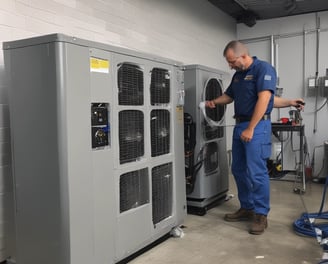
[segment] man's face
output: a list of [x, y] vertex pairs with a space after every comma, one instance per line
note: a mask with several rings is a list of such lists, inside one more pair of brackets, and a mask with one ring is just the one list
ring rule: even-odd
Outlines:
[[236, 55], [232, 49], [228, 49], [225, 56], [226, 60], [228, 63], [230, 68], [235, 70], [238, 71], [242, 71], [246, 68], [244, 64], [243, 57], [244, 56], [236, 56]]

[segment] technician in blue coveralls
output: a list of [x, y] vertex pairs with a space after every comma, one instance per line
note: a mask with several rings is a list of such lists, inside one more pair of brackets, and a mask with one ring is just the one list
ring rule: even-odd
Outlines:
[[236, 182], [240, 204], [240, 208], [237, 212], [225, 215], [224, 219], [227, 221], [242, 221], [253, 220], [249, 232], [250, 234], [262, 234], [267, 226], [267, 218], [270, 208], [270, 200], [269, 177], [267, 167], [267, 160], [271, 154], [271, 126], [270, 115], [275, 102], [275, 107], [285, 107], [293, 105], [297, 107], [299, 101], [305, 102], [301, 99], [291, 100], [275, 97], [276, 82], [277, 78], [275, 69], [269, 63], [250, 56], [247, 47], [239, 41], [231, 41], [226, 46], [223, 53], [230, 67], [236, 71], [229, 86], [223, 95], [211, 101], [206, 101], [206, 106], [214, 108], [216, 104], [228, 104], [234, 102], [235, 119], [236, 125], [233, 132], [232, 153], [232, 172]]

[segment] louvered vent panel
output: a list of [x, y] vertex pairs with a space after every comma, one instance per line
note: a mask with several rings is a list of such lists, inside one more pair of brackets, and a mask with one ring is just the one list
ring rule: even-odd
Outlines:
[[215, 142], [209, 142], [211, 143], [207, 143], [204, 148], [204, 154], [203, 152], [204, 158], [204, 168], [205, 174], [209, 174], [217, 170], [218, 166], [219, 159], [218, 158], [219, 153], [218, 152], [218, 144]]
[[124, 212], [133, 208], [136, 208], [144, 204], [149, 203], [149, 187], [148, 170], [149, 169], [145, 168], [140, 170], [130, 172], [120, 175], [120, 213]]
[[153, 157], [169, 153], [170, 149], [170, 112], [167, 110], [155, 110], [151, 111], [151, 156]]
[[[222, 95], [223, 91], [221, 83], [215, 78], [213, 78], [209, 80], [208, 81], [205, 88], [205, 100], [212, 100]], [[205, 140], [209, 140], [223, 137], [224, 135], [224, 131], [223, 127], [213, 127], [208, 124], [206, 120], [204, 120], [203, 127], [204, 125], [204, 129], [203, 131]], [[217, 122], [221, 121], [224, 116], [225, 110], [225, 105], [216, 105], [216, 107], [212, 109], [207, 107], [206, 109], [206, 113], [207, 117], [211, 119], [216, 122]]]
[[158, 223], [168, 217], [172, 215], [172, 207], [173, 199], [172, 194], [173, 196], [172, 187], [173, 178], [172, 171], [172, 163], [168, 163], [152, 168], [152, 201], [153, 217], [153, 221], [154, 225]]
[[142, 69], [137, 65], [132, 64], [128, 63], [123, 63], [118, 65], [118, 87], [119, 105], [143, 105], [144, 95], [144, 77]]
[[151, 72], [151, 83], [150, 87], [151, 101], [151, 105], [162, 104], [168, 104], [170, 101], [170, 76], [168, 70], [163, 69], [159, 68], [153, 68]]
[[129, 162], [136, 161], [140, 157], [144, 156], [144, 119], [143, 112], [136, 110], [125, 110], [120, 112], [119, 113], [119, 136], [120, 158], [120, 162], [121, 164]]
[[222, 126], [218, 127], [210, 126], [204, 118], [203, 127], [203, 135], [205, 140], [209, 140], [221, 138], [224, 136], [224, 127]]

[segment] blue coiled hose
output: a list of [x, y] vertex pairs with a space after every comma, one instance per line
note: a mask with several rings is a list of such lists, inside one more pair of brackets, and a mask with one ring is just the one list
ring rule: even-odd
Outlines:
[[319, 219], [324, 220], [328, 220], [328, 212], [324, 212], [320, 214], [318, 213], [303, 213], [300, 218], [295, 221], [294, 222], [293, 226], [296, 233], [303, 235], [315, 237], [317, 236], [315, 229], [316, 228], [317, 228], [323, 231], [326, 230], [328, 233], [328, 222], [324, 223], [315, 223], [314, 221]]
[[303, 213], [300, 218], [293, 222], [294, 231], [299, 234], [308, 236], [317, 237], [317, 235], [315, 229], [316, 228], [320, 229], [323, 233], [327, 233], [328, 235], [328, 221], [319, 223], [315, 223], [315, 220], [328, 220], [328, 211], [323, 212], [322, 210], [323, 210], [325, 199], [328, 182], [328, 175], [326, 178], [323, 194], [321, 205], [318, 213]]

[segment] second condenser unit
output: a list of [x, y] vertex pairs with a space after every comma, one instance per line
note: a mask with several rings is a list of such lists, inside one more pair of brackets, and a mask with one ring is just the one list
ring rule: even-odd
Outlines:
[[228, 190], [228, 169], [226, 147], [225, 106], [217, 105], [215, 109], [205, 108], [200, 108], [200, 103], [209, 100], [214, 99], [223, 94], [223, 88], [222, 79], [225, 77], [226, 73], [207, 67], [200, 65], [189, 65], [185, 67], [185, 94], [186, 92], [184, 113], [185, 125], [185, 150], [186, 184], [188, 212], [202, 214], [206, 213], [206, 210], [220, 201], [225, 197]]
[[10, 105], [13, 170], [15, 184], [16, 240], [17, 264], [45, 263], [50, 264], [86, 264], [117, 263], [168, 233], [180, 225], [186, 214], [183, 138], [183, 72], [179, 63], [158, 57], [59, 34], [53, 34], [34, 38], [3, 43], [5, 64], [10, 87]]

